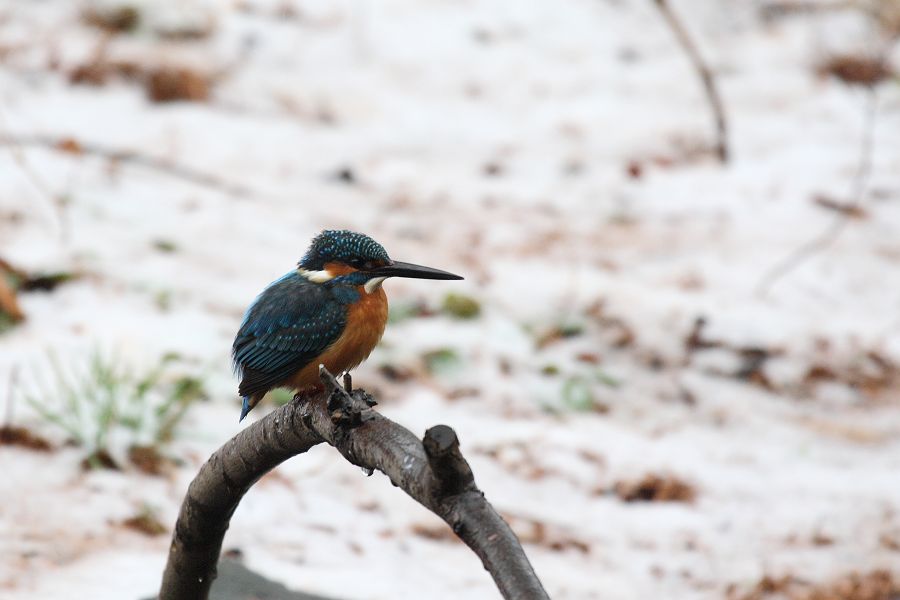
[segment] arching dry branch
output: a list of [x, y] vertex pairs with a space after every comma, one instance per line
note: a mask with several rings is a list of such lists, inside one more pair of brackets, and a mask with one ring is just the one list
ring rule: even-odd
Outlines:
[[827, 248], [836, 241], [843, 231], [850, 225], [853, 216], [863, 214], [863, 203], [872, 171], [877, 107], [878, 100], [875, 88], [871, 86], [868, 90], [868, 97], [863, 118], [863, 130], [861, 136], [858, 165], [851, 184], [850, 199], [849, 203], [840, 207], [831, 224], [814, 237], [795, 249], [768, 270], [757, 285], [755, 294], [764, 298], [774, 284], [807, 260]]
[[225, 532], [241, 498], [261, 476], [287, 459], [325, 441], [335, 447], [351, 464], [383, 472], [412, 498], [442, 518], [481, 559], [505, 598], [524, 600], [548, 598], [514, 533], [484, 498], [460, 449], [454, 430], [441, 424], [428, 430], [422, 442], [408, 430], [372, 410], [375, 400], [361, 389], [350, 391], [350, 377], [345, 378], [345, 390], [323, 366], [319, 371], [327, 392], [313, 397], [299, 397], [242, 431], [209, 458], [189, 487], [176, 524], [159, 598], [163, 600], [206, 600], [213, 580]]
[[668, 0], [654, 0], [654, 2], [690, 60], [692, 65], [701, 81], [715, 122], [716, 134], [715, 153], [720, 162], [726, 163], [729, 157], [728, 144], [728, 127], [723, 106], [712, 71], [703, 60], [696, 46], [686, 30], [669, 5]]

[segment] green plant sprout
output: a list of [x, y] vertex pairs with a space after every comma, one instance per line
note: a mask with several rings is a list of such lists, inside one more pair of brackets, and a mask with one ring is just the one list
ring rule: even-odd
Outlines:
[[192, 404], [206, 396], [202, 381], [195, 377], [175, 372], [172, 367], [180, 358], [175, 354], [165, 354], [154, 367], [140, 376], [95, 350], [91, 355], [85, 368], [64, 368], [55, 353], [49, 353], [50, 377], [40, 385], [38, 394], [25, 394], [25, 400], [43, 419], [61, 429], [75, 444], [88, 450], [87, 463], [92, 467], [101, 466], [103, 456], [110, 457], [110, 448], [118, 441], [130, 448], [141, 445], [159, 447], [172, 441], [175, 430]]

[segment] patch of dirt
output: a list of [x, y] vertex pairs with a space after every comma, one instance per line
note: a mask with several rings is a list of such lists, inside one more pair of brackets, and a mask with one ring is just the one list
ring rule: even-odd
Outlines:
[[879, 543], [883, 548], [900, 553], [900, 532], [885, 532], [880, 535], [879, 539]]
[[93, 6], [88, 8], [83, 12], [82, 17], [85, 23], [111, 33], [123, 33], [133, 31], [138, 25], [140, 21], [140, 13], [137, 7], [126, 5], [105, 7]]
[[389, 381], [403, 383], [415, 379], [416, 375], [415, 371], [403, 366], [386, 363], [378, 367], [378, 371], [383, 377]]
[[0, 445], [6, 445], [17, 446], [36, 451], [48, 452], [53, 449], [52, 445], [46, 440], [23, 427], [5, 425], [0, 428]]
[[150, 65], [129, 61], [108, 61], [101, 52], [87, 63], [75, 67], [69, 73], [69, 81], [73, 84], [104, 86], [113, 78], [136, 82], [142, 85], [149, 99], [158, 103], [178, 101], [205, 102], [209, 97], [215, 79], [212, 75], [186, 66], [168, 65]]
[[133, 530], [148, 536], [158, 536], [167, 533], [167, 529], [152, 512], [145, 510], [138, 514], [121, 522], [122, 526]]
[[688, 354], [702, 350], [721, 347], [722, 342], [706, 338], [702, 333], [707, 323], [706, 317], [700, 316], [695, 319], [691, 329], [685, 339], [684, 344], [685, 349]]
[[820, 75], [834, 77], [849, 85], [858, 85], [871, 87], [894, 75], [886, 62], [880, 58], [853, 54], [832, 55], [819, 65], [817, 70]]
[[573, 550], [585, 554], [590, 553], [590, 545], [586, 542], [575, 537], [573, 533], [557, 526], [538, 520], [511, 514], [504, 514], [503, 516], [523, 544], [532, 544], [558, 552]]
[[77, 278], [78, 274], [62, 271], [60, 272], [55, 272], [29, 275], [19, 282], [19, 290], [25, 292], [32, 292], [36, 291], [47, 292], [52, 291], [61, 284], [69, 282]]
[[720, 340], [710, 338], [703, 333], [708, 321], [705, 317], [701, 316], [696, 318], [691, 329], [683, 342], [686, 355], [686, 361], [689, 365], [693, 353], [711, 349], [722, 349], [732, 352], [740, 358], [740, 366], [732, 373], [715, 373], [720, 375], [732, 377], [763, 388], [769, 391], [776, 390], [765, 371], [765, 367], [768, 360], [782, 354], [782, 350], [749, 345], [745, 346], [731, 344]]
[[80, 465], [83, 470], [101, 469], [120, 470], [120, 466], [106, 449], [100, 449], [87, 456], [81, 461]]
[[129, 447], [128, 456], [129, 461], [140, 471], [146, 474], [151, 475], [158, 476], [166, 474], [172, 466], [172, 462], [161, 454], [155, 446], [136, 446]]
[[900, 580], [885, 570], [874, 570], [867, 573], [853, 572], [823, 584], [814, 584], [789, 575], [777, 577], [765, 576], [749, 591], [741, 593], [737, 591], [736, 586], [732, 586], [727, 595], [730, 600], [757, 600], [770, 599], [799, 600], [897, 600], [900, 596]]
[[870, 398], [876, 397], [888, 390], [892, 390], [900, 385], [900, 367], [881, 353], [875, 350], [870, 350], [863, 353], [848, 364], [840, 365], [831, 365], [822, 361], [813, 363], [807, 370], [801, 384], [808, 389], [822, 382], [837, 382], [857, 391]]
[[148, 97], [154, 102], [190, 101], [199, 102], [206, 101], [209, 97], [212, 80], [206, 75], [191, 69], [180, 67], [163, 67], [153, 68], [147, 74], [145, 86]]
[[682, 502], [689, 503], [694, 501], [697, 495], [696, 489], [690, 484], [680, 479], [670, 475], [647, 474], [639, 480], [631, 481], [619, 481], [613, 486], [613, 490], [620, 499], [626, 502]]

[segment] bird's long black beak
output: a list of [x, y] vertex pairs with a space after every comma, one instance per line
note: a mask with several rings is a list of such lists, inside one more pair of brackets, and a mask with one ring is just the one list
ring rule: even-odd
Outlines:
[[390, 264], [367, 271], [367, 273], [374, 277], [398, 277], [441, 280], [461, 280], [463, 277], [441, 270], [405, 262], [394, 261]]

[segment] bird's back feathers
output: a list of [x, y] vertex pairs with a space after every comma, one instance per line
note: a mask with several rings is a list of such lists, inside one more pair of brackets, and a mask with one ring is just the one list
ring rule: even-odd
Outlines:
[[295, 271], [277, 280], [261, 293], [247, 311], [232, 348], [234, 368], [242, 377], [238, 392], [243, 396], [260, 395], [279, 384], [312, 361], [339, 338], [346, 325], [347, 317], [347, 301], [326, 287], [311, 283]]

